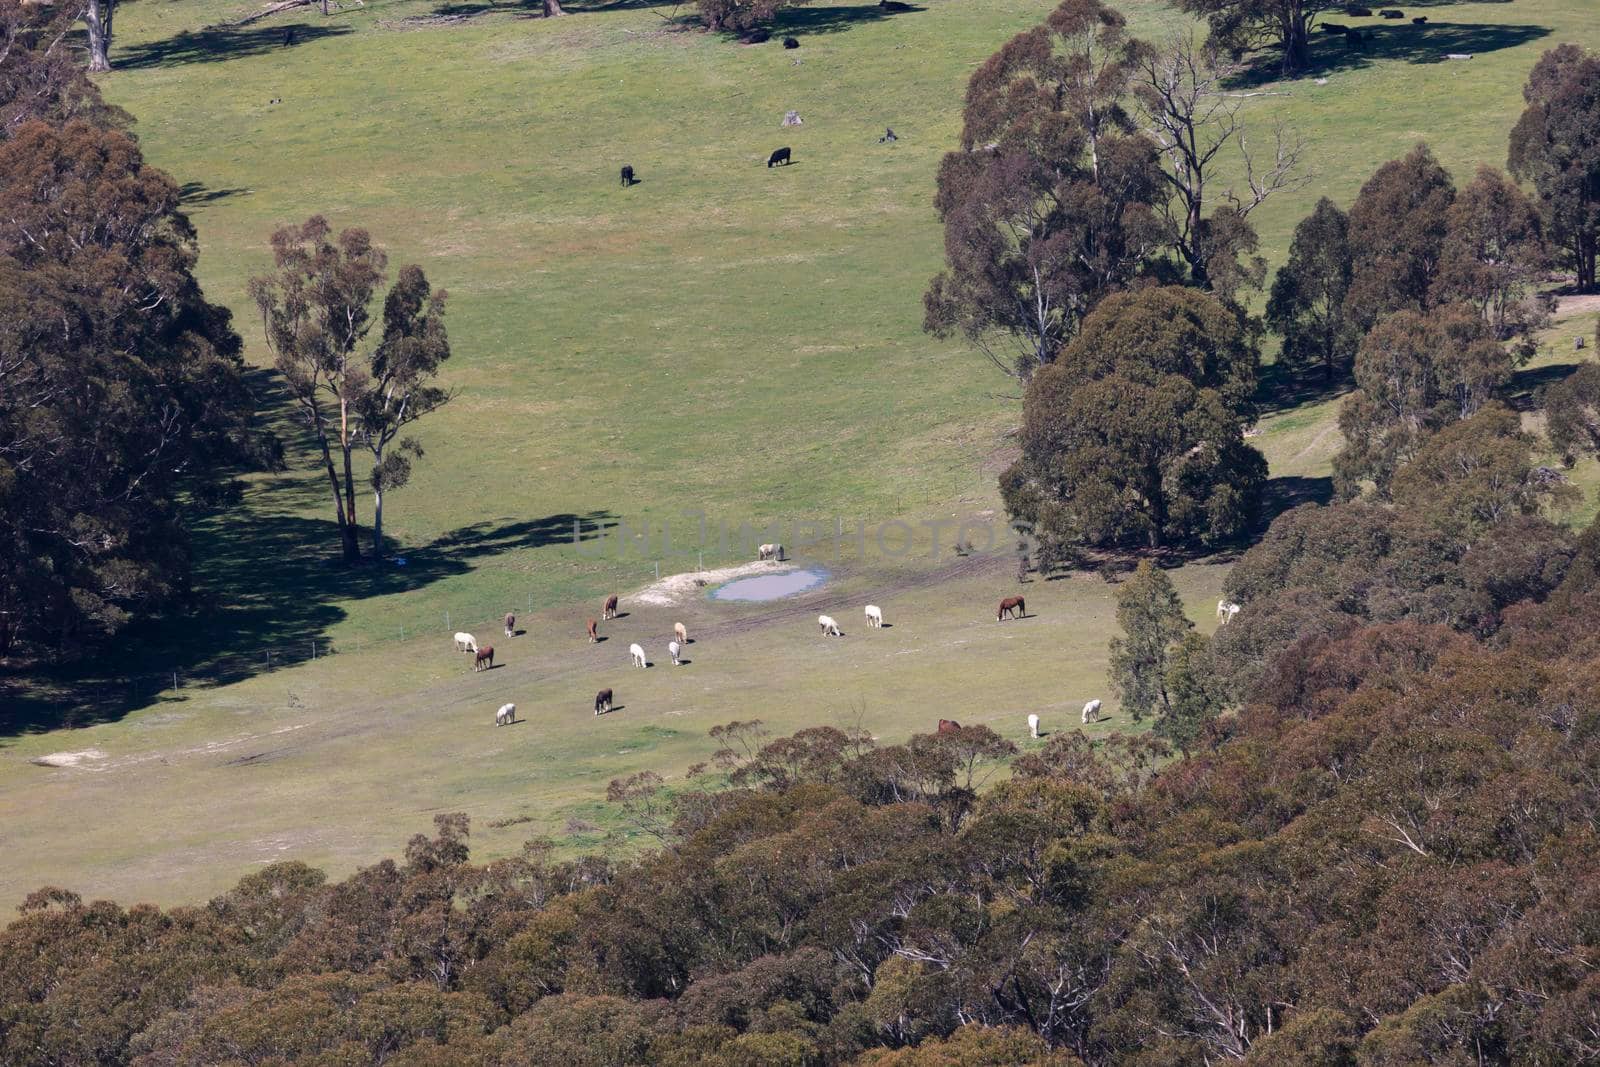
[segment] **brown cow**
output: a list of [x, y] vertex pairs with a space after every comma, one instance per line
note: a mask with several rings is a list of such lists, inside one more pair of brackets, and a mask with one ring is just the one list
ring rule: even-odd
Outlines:
[[1021, 596], [1013, 596], [1002, 599], [997, 614], [997, 622], [1005, 619], [1008, 615], [1015, 618], [1026, 617], [1025, 599]]
[[477, 671], [492, 669], [494, 656], [494, 648], [491, 646], [486, 646], [477, 652], [474, 661], [474, 670]]
[[959, 732], [962, 728], [958, 722], [952, 720], [940, 719], [937, 726], [937, 734], [951, 734]]
[[601, 620], [609, 620], [615, 618], [617, 614], [618, 602], [618, 595], [612, 593], [605, 602]]
[[597, 716], [611, 710], [613, 698], [613, 690], [608, 687], [599, 691], [595, 699], [594, 710]]
[[598, 640], [598, 622], [592, 619], [588, 621], [587, 627], [588, 639], [590, 643], [596, 643]]

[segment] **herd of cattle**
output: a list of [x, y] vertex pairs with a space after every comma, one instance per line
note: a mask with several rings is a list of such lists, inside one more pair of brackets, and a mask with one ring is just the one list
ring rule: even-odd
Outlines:
[[[473, 671], [492, 669], [494, 662], [494, 646], [479, 647], [474, 636], [466, 631], [454, 634], [455, 651], [474, 653]], [[666, 645], [673, 666], [682, 666], [682, 652], [689, 642], [687, 627], [682, 621], [674, 623], [674, 638]], [[1027, 618], [1025, 599], [1019, 595], [1002, 598], [997, 611], [997, 622], [1010, 618]], [[1241, 605], [1224, 599], [1217, 602], [1216, 614], [1219, 625], [1226, 625], [1240, 612]], [[594, 715], [610, 713], [614, 700], [613, 688], [604, 688], [597, 693], [594, 702]], [[1099, 721], [1102, 702], [1098, 697], [1087, 702], [1082, 709], [1081, 722], [1086, 725]], [[822, 614], [817, 619], [821, 635], [844, 637], [839, 624], [831, 615]], [[881, 628], [885, 625], [881, 606], [869, 603], [863, 610], [868, 628]], [[650, 664], [644, 647], [636, 642], [629, 645], [630, 666], [648, 668]], [[516, 723], [516, 705], [508, 702], [495, 712], [496, 726]], [[618, 617], [619, 596], [613, 594], [604, 601], [602, 619], [608, 621]], [[782, 546], [762, 545], [760, 559], [782, 558]], [[936, 733], [958, 732], [961, 728], [955, 720], [939, 719]], [[1037, 714], [1030, 714], [1027, 719], [1030, 735], [1037, 740], [1041, 720]], [[515, 635], [515, 615], [508, 613], [503, 620], [506, 637]], [[598, 642], [598, 620], [590, 619], [586, 630], [591, 643]]]

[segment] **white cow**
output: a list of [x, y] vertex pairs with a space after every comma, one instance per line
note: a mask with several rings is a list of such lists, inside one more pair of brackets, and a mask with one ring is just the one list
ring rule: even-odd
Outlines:
[[457, 632], [454, 636], [454, 642], [456, 651], [461, 652], [471, 652], [476, 653], [478, 650], [478, 646], [474, 637], [470, 633], [462, 632]]
[[1028, 719], [1028, 723], [1031, 737], [1036, 740], [1039, 736], [1039, 731], [1040, 719], [1037, 714], [1029, 714]]
[[1102, 704], [1101, 700], [1097, 698], [1086, 703], [1083, 708], [1082, 715], [1082, 724], [1088, 724], [1099, 721], [1099, 715]]
[[1241, 609], [1241, 605], [1221, 598], [1217, 605], [1217, 617], [1219, 625], [1225, 625], [1237, 615]]
[[681, 665], [680, 658], [681, 645], [676, 641], [669, 642], [668, 649], [671, 661], [675, 666]]
[[500, 707], [496, 713], [495, 718], [495, 723], [497, 726], [515, 723], [516, 707], [515, 703], [507, 703]]
[[639, 644], [635, 643], [630, 645], [629, 649], [632, 665], [642, 668], [648, 667], [648, 663], [644, 649]]
[[865, 617], [870, 628], [881, 628], [883, 624], [883, 617], [881, 608], [879, 606], [870, 604], [865, 607]]
[[818, 620], [820, 630], [823, 635], [843, 636], [836, 621], [833, 617], [826, 615], [819, 615]]

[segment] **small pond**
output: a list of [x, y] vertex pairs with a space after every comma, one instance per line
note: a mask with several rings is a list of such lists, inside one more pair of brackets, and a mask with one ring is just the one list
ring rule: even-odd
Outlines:
[[775, 600], [813, 589], [825, 581], [829, 575], [819, 569], [797, 569], [773, 574], [759, 575], [737, 579], [719, 586], [710, 593], [710, 597], [717, 600], [755, 602]]

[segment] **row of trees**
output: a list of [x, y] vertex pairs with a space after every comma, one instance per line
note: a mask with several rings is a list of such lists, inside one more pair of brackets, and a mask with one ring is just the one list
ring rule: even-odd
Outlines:
[[[1584, 1063], [1600, 1056], [1593, 1023], [1600, 1006], [1595, 766], [1600, 757], [1600, 524], [1577, 538], [1513, 507], [1481, 507], [1477, 481], [1453, 474], [1469, 445], [1451, 428], [1396, 481], [1425, 505], [1401, 510], [1358, 501], [1288, 513], [1229, 579], [1246, 609], [1211, 641], [1193, 635], [1160, 571], [1145, 566], [1119, 592], [1118, 674], [1155, 683], [1125, 690], [1125, 707], [1153, 712], [1158, 736], [1089, 738], [1061, 729], [1025, 754], [981, 726], [882, 746], [863, 731], [820, 726], [775, 739], [751, 721], [717, 728], [710, 761], [669, 794], [650, 773], [611, 784], [620, 816], [660, 846], [632, 859], [558, 858], [547, 841], [487, 865], [472, 863], [465, 816], [437, 815], [435, 833], [336, 884], [297, 861], [269, 865], [202, 907], [124, 907], [43, 888], [0, 935], [0, 1059], [9, 1064], [177, 1067], [266, 1063], [672, 1065], [1053, 1065], [1322, 1064], [1326, 1065]], [[1514, 420], [1484, 412], [1461, 426], [1480, 426], [1517, 462]], [[1237, 687], [1238, 715], [1208, 716], [1210, 678]], [[1463, 534], [1473, 547], [1451, 560], [1428, 544]]]
[[120, 110], [106, 106], [78, 68], [62, 61], [60, 42], [71, 23], [49, 5], [8, 5], [0, 13], [5, 48], [0, 53], [0, 144], [0, 657], [22, 636], [56, 649], [115, 632], [137, 613], [155, 611], [185, 595], [189, 578], [185, 514], [233, 498], [237, 470], [274, 461], [275, 442], [252, 428], [253, 399], [245, 384], [241, 345], [226, 308], [208, 302], [194, 277], [197, 248], [194, 230], [180, 208], [180, 189], [168, 175], [146, 164]]

